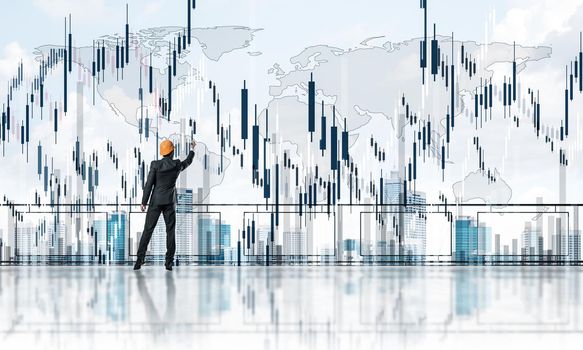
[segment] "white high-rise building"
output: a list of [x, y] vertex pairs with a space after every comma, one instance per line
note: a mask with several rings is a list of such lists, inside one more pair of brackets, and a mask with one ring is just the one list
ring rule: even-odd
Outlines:
[[[390, 178], [384, 182], [383, 196], [384, 204], [389, 205], [382, 210], [392, 214], [386, 214], [389, 218], [395, 217], [397, 223], [402, 226], [403, 237], [401, 254], [405, 256], [414, 256], [413, 260], [421, 260], [426, 253], [426, 241], [427, 237], [426, 226], [427, 219], [426, 198], [425, 193], [419, 192], [407, 191], [406, 202], [406, 206], [403, 205], [403, 184], [397, 173], [392, 173]], [[391, 240], [398, 242], [396, 235], [393, 237], [386, 237], [381, 244], [386, 244]]]
[[[270, 238], [271, 230], [270, 226], [263, 226], [265, 227], [260, 227], [257, 229], [256, 240], [256, 250], [255, 254], [259, 256], [262, 256], [266, 254], [266, 245], [269, 244]], [[270, 252], [271, 255], [274, 252]]]
[[176, 220], [176, 255], [193, 255], [193, 216], [192, 211], [193, 197], [193, 193], [192, 189], [178, 188], [177, 191]]
[[299, 256], [307, 254], [306, 243], [306, 233], [299, 231], [290, 231], [283, 233], [284, 242], [283, 247], [284, 251], [284, 255], [293, 256]]
[[569, 261], [576, 261], [580, 260], [581, 254], [581, 240], [580, 231], [576, 230], [578, 231], [573, 231], [569, 236]]
[[34, 246], [34, 238], [33, 240], [34, 232], [34, 228], [27, 226], [22, 226], [17, 228], [17, 254], [20, 256], [29, 256], [33, 254], [36, 254]]

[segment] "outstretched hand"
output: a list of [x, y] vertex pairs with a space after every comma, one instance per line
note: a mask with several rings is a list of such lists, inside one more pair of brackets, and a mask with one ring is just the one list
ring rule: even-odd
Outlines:
[[197, 143], [196, 142], [195, 140], [192, 140], [191, 145], [191, 149], [194, 149], [195, 148]]
[[141, 203], [141, 207], [140, 207], [142, 212], [144, 212], [146, 210], [146, 206], [142, 204]]

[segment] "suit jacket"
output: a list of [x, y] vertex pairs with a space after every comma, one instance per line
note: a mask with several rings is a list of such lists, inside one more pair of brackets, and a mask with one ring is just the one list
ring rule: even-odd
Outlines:
[[151, 206], [159, 205], [174, 204], [176, 199], [176, 181], [181, 171], [187, 168], [193, 162], [194, 153], [191, 149], [186, 159], [182, 161], [165, 157], [159, 160], [151, 162], [150, 169], [144, 189], [141, 204], [146, 206], [149, 200]]

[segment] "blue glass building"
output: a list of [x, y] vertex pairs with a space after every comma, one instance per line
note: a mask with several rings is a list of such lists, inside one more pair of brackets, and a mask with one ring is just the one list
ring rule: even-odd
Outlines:
[[485, 263], [485, 255], [489, 254], [491, 245], [491, 227], [476, 226], [474, 219], [467, 217], [456, 219], [455, 226], [455, 252], [454, 256], [456, 261], [460, 262], [479, 263]]
[[125, 246], [127, 222], [127, 215], [125, 211], [121, 211], [119, 212], [114, 212], [108, 216], [107, 227], [107, 247], [109, 260], [113, 262], [121, 262], [126, 260], [125, 256], [126, 252]]
[[199, 260], [206, 261], [223, 261], [225, 257], [225, 249], [231, 246], [231, 225], [222, 224], [219, 220], [208, 217], [202, 217], [198, 219], [198, 255], [202, 256]]

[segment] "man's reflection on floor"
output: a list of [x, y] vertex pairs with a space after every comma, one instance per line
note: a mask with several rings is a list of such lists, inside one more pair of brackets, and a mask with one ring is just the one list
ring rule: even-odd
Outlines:
[[175, 317], [175, 306], [176, 290], [174, 276], [172, 273], [165, 273], [166, 299], [166, 306], [163, 318], [162, 319], [150, 295], [147, 283], [155, 280], [145, 278], [145, 277], [142, 271], [138, 271], [136, 274], [137, 278], [137, 286], [140, 297], [144, 305], [147, 319], [152, 329], [152, 334], [156, 336], [163, 333], [169, 328], [174, 325]]

